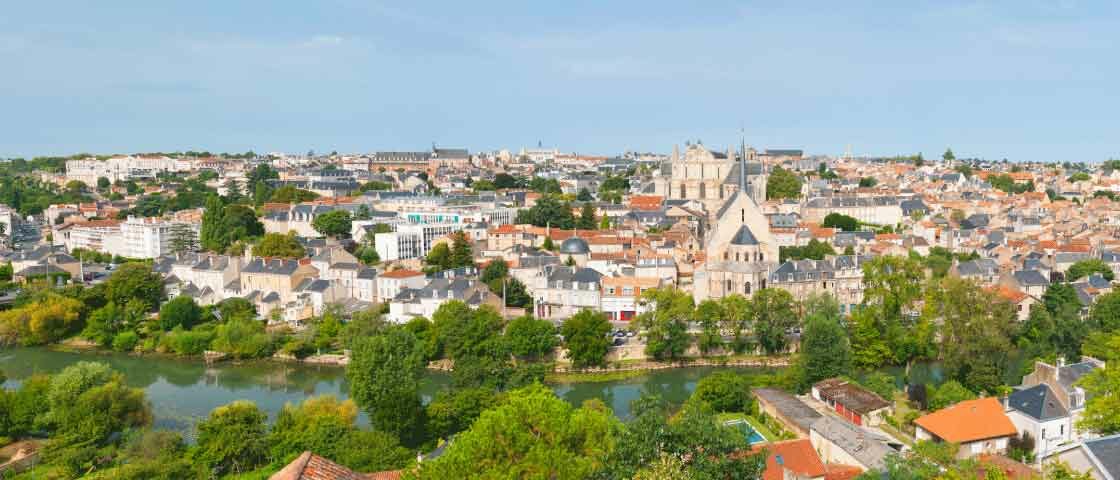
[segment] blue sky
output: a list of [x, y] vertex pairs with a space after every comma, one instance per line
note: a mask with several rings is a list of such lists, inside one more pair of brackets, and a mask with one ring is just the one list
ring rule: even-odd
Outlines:
[[933, 158], [950, 145], [959, 155], [1018, 160], [1096, 161], [1120, 156], [1120, 47], [1120, 2], [1006, 1], [1002, 2], [725, 2], [721, 1], [545, 2], [420, 1], [387, 3], [355, 0], [278, 1], [147, 1], [11, 1], [0, 22], [0, 156], [203, 149], [214, 151], [361, 151], [428, 148], [433, 142], [475, 151], [546, 144], [577, 152], [612, 154], [628, 149], [669, 151], [672, 144], [695, 138], [720, 148], [737, 140], [742, 127], [750, 144], [760, 148], [802, 148], [813, 153], [890, 154], [920, 152]]

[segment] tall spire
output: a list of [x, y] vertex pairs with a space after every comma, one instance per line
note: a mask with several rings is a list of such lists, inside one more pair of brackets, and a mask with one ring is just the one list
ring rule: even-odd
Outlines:
[[739, 159], [740, 167], [739, 187], [742, 194], [747, 194], [747, 169], [745, 143], [745, 135], [741, 128], [741, 139]]

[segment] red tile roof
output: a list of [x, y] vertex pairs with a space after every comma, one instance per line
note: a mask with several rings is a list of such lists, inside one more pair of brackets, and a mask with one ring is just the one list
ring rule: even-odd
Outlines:
[[964, 401], [916, 419], [914, 423], [927, 431], [948, 442], [960, 443], [1015, 435], [1017, 431], [1014, 425], [1004, 412], [1002, 403], [993, 396], [974, 400]]
[[[783, 468], [788, 469], [800, 477], [814, 478], [823, 476], [827, 473], [824, 465], [808, 439], [798, 439], [756, 446], [752, 448], [752, 453], [757, 452], [763, 449], [767, 450], [768, 457], [766, 461], [766, 468], [762, 476], [762, 480], [784, 480]], [[781, 459], [781, 465], [777, 464], [779, 455]]]
[[406, 278], [425, 275], [421, 272], [412, 270], [404, 269], [400, 269], [392, 271], [383, 273], [379, 276], [386, 278]]

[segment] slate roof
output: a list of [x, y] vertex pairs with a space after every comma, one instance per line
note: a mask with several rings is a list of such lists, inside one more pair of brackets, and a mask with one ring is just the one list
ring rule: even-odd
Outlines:
[[1015, 391], [1008, 396], [1008, 406], [1026, 415], [1039, 421], [1044, 421], [1068, 416], [1069, 414], [1052, 390], [1045, 384], [1040, 384], [1032, 387]]
[[549, 288], [575, 289], [575, 284], [578, 283], [578, 290], [597, 290], [601, 281], [603, 275], [594, 269], [588, 268], [561, 266], [550, 267], [546, 272], [548, 284]]
[[1103, 437], [1097, 439], [1085, 441], [1084, 444], [1085, 448], [1091, 452], [1100, 468], [1108, 473], [1114, 479], [1120, 478], [1120, 435], [1111, 435], [1113, 436]]
[[742, 245], [747, 246], [754, 245], [758, 245], [759, 243], [757, 239], [748, 226], [743, 224], [730, 242], [733, 245]]
[[1026, 286], [1048, 286], [1049, 282], [1041, 273], [1036, 270], [1023, 270], [1014, 272], [1014, 277], [1019, 284]]
[[291, 275], [299, 268], [299, 264], [297, 260], [283, 259], [272, 259], [266, 262], [264, 258], [255, 258], [247, 263], [243, 269], [243, 273], [257, 273], [279, 275]]

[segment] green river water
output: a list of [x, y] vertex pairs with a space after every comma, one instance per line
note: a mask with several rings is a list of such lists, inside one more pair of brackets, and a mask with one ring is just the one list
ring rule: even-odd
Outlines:
[[[311, 396], [327, 394], [345, 398], [349, 389], [343, 368], [267, 361], [256, 361], [207, 365], [197, 359], [181, 359], [169, 357], [141, 357], [115, 353], [69, 352], [38, 348], [0, 349], [0, 369], [9, 377], [4, 388], [16, 388], [21, 380], [36, 373], [53, 373], [79, 361], [102, 361], [125, 375], [129, 385], [144, 389], [152, 406], [156, 427], [181, 431], [190, 435], [194, 424], [216, 407], [240, 399], [253, 401], [273, 417], [285, 403], [297, 403]], [[601, 399], [623, 420], [629, 419], [630, 403], [646, 391], [657, 394], [671, 403], [679, 404], [688, 398], [699, 379], [717, 368], [696, 367], [652, 371], [629, 379], [606, 382], [559, 384], [551, 385], [558, 396], [576, 406], [591, 398]], [[450, 377], [445, 374], [433, 372], [426, 377], [421, 390], [426, 400], [450, 383]], [[742, 372], [761, 373], [764, 369], [738, 368]], [[360, 422], [367, 423], [364, 414]]]

